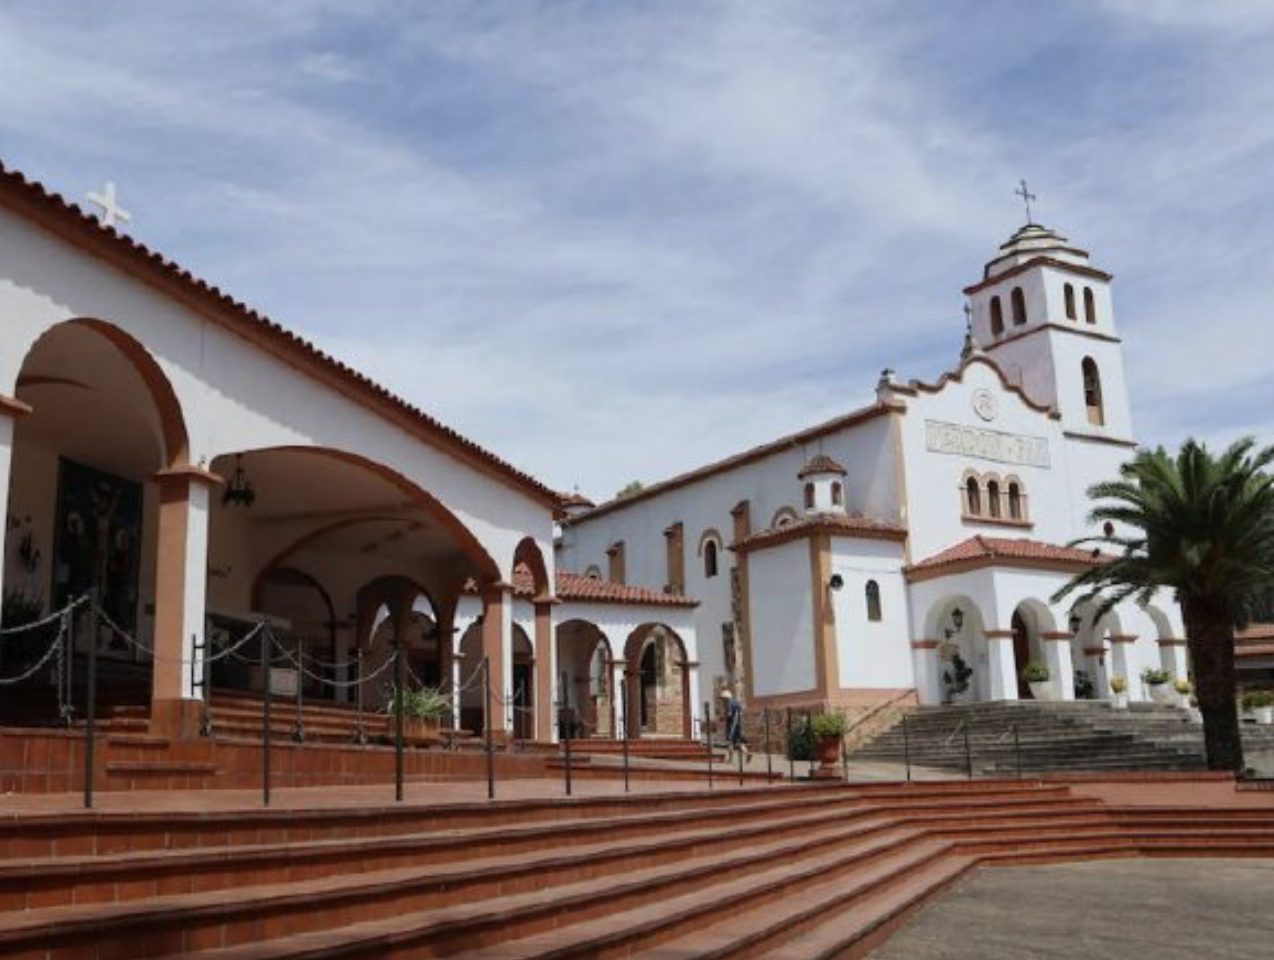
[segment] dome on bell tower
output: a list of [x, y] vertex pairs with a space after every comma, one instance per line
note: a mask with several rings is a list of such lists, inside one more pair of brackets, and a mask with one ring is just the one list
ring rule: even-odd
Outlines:
[[1028, 223], [1017, 230], [1007, 241], [1000, 245], [1000, 253], [984, 267], [984, 280], [990, 279], [1038, 258], [1044, 257], [1075, 266], [1088, 266], [1089, 252], [1071, 245], [1067, 238], [1052, 229], [1036, 223]]

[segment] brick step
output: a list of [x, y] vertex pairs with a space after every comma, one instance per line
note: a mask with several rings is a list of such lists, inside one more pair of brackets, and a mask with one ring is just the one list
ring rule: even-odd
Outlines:
[[[501, 898], [496, 902], [420, 911], [290, 936], [248, 948], [223, 949], [195, 955], [207, 960], [237, 960], [313, 956], [320, 948], [325, 958], [405, 958], [423, 956], [518, 957], [513, 941], [525, 941], [555, 926], [563, 937], [586, 930], [569, 948], [529, 955], [592, 957], [643, 955], [642, 951], [663, 940], [710, 923], [724, 911], [742, 912], [782, 895], [791, 895], [813, 879], [862, 872], [873, 863], [919, 841], [905, 831], [891, 831], [836, 845], [825, 836], [808, 838], [799, 859], [785, 854], [774, 845], [740, 854], [698, 858], [692, 863], [645, 870]], [[932, 854], [926, 849], [912, 856], [917, 862]]]
[[214, 775], [218, 769], [216, 763], [181, 761], [159, 760], [131, 761], [116, 760], [107, 762], [105, 769], [108, 776], [115, 775], [134, 777], [153, 776], [164, 776], [176, 774]]
[[[713, 892], [713, 902], [706, 904], [694, 895], [647, 905], [589, 923], [576, 925], [501, 945], [500, 960], [532, 960], [624, 957], [636, 954], [684, 958], [740, 956], [768, 956], [771, 948], [785, 941], [804, 922], [851, 904], [876, 889], [902, 883], [942, 858], [947, 847], [937, 840], [900, 843], [846, 877], [843, 865], [832, 863], [819, 874], [794, 871], [776, 875], [758, 897], [755, 883], [750, 879], [736, 880]], [[459, 954], [455, 960], [478, 960], [492, 955], [480, 949]]]
[[[172, 848], [217, 847], [262, 843], [364, 838], [517, 824], [552, 823], [578, 819], [626, 816], [641, 812], [720, 810], [752, 801], [795, 803], [845, 790], [841, 785], [816, 783], [745, 788], [719, 792], [663, 793], [528, 800], [502, 800], [481, 804], [413, 805], [390, 804], [343, 809], [247, 809], [223, 811], [157, 813], [88, 811], [0, 816], [0, 857], [43, 857], [66, 851], [101, 854]], [[985, 781], [986, 795], [1066, 797], [1065, 786], [1042, 789], [1032, 781]], [[943, 797], [954, 793], [947, 784], [932, 784], [921, 790], [895, 788], [894, 792], [908, 798]]]
[[[44, 858], [17, 858], [0, 862], [0, 909], [16, 910], [88, 902], [108, 902], [245, 885], [268, 879], [310, 879], [337, 874], [462, 861], [503, 852], [531, 853], [599, 842], [639, 841], [654, 836], [673, 844], [677, 832], [721, 826], [721, 812], [711, 808], [604, 818], [344, 840], [251, 844]], [[826, 792], [805, 797], [775, 796], [730, 807], [727, 833], [732, 840], [779, 833], [836, 818], [843, 821], [889, 813], [896, 821], [938, 827], [994, 818], [994, 822], [1034, 822], [1050, 818], [1075, 818], [1100, 809], [1096, 802], [1076, 797], [989, 795], [958, 803], [949, 797], [921, 796], [894, 803], [864, 802], [851, 794]]]
[[[629, 765], [629, 778], [641, 780], [662, 780], [698, 782], [706, 785], [708, 781], [708, 768], [705, 760], [696, 767], [677, 767]], [[572, 758], [572, 776], [584, 780], [622, 780], [624, 773], [623, 763], [592, 763], [588, 757]], [[720, 764], [713, 764], [713, 782], [727, 785], [739, 783], [739, 777], [737, 767]], [[763, 770], [749, 770], [745, 769], [743, 782], [778, 782], [786, 780], [786, 775], [778, 770], [771, 776]], [[547, 769], [563, 775], [567, 764], [561, 759], [553, 759], [546, 762]]]
[[[489, 938], [506, 939], [528, 932], [548, 914], [616, 911], [628, 905], [701, 892], [730, 874], [764, 875], [813, 862], [806, 870], [824, 869], [828, 860], [839, 858], [847, 868], [898, 842], [899, 831], [881, 833], [879, 825], [856, 823], [810, 826], [794, 838], [785, 837], [731, 851], [665, 849], [657, 838], [630, 860], [597, 852], [603, 866], [570, 852], [533, 860], [521, 854], [487, 858], [456, 866], [405, 869], [156, 898], [138, 903], [59, 907], [8, 914], [0, 926], [0, 953], [47, 948], [68, 959], [104, 948], [117, 960], [153, 956], [161, 952], [282, 937], [300, 928], [312, 933], [339, 929], [354, 918], [412, 918], [423, 922], [417, 947], [451, 948]], [[511, 910], [513, 901], [524, 901], [521, 910]]]

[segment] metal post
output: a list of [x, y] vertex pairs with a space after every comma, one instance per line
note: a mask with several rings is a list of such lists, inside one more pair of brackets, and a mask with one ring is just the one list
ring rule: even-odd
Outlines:
[[270, 762], [271, 730], [271, 655], [272, 633], [268, 628], [263, 632], [260, 654], [263, 694], [262, 769], [263, 806], [270, 806], [270, 789], [271, 773]]
[[910, 784], [912, 777], [908, 724], [908, 718], [905, 712], [902, 717], [902, 728], [904, 752], [904, 758], [906, 773], [906, 781]]
[[[92, 619], [93, 627], [89, 637], [87, 660], [87, 671], [85, 745], [85, 772], [84, 805], [87, 810], [93, 807], [93, 788], [95, 748], [97, 651], [96, 624], [96, 602], [90, 607], [94, 614]], [[69, 620], [73, 624], [73, 615]]]
[[406, 706], [406, 693], [404, 679], [404, 662], [401, 638], [394, 638], [396, 708], [395, 713], [395, 801], [402, 802], [404, 791], [404, 744], [403, 731]]
[[1016, 762], [1016, 778], [1020, 780], [1022, 776], [1022, 760], [1021, 755], [1019, 733], [1018, 726], [1015, 724], [1012, 728], [1013, 732], [1014, 746]]
[[786, 751], [788, 756], [789, 766], [789, 781], [794, 781], [795, 777], [795, 763], [792, 736], [792, 710], [789, 706], [786, 710]]
[[565, 792], [568, 797], [572, 795], [572, 735], [574, 731], [568, 729], [568, 735], [565, 740]]
[[494, 760], [491, 721], [491, 693], [489, 677], [489, 670], [490, 664], [488, 656], [484, 656], [482, 665], [483, 671], [484, 703], [484, 715], [483, 720], [485, 735], [485, 746], [488, 789], [488, 798], [493, 800], [495, 796], [494, 781]]
[[963, 728], [966, 759], [966, 765], [967, 779], [973, 780], [973, 771], [970, 740], [969, 725], [966, 721]]
[[355, 743], [359, 745], [367, 745], [368, 737], [364, 727], [363, 717], [364, 705], [364, 691], [363, 651], [360, 646], [356, 651], [356, 682], [355, 686], [356, 704], [356, 722]]
[[847, 732], [842, 734], [841, 741], [841, 756], [842, 762], [843, 782], [849, 783], [848, 757]]
[[630, 791], [629, 766], [629, 752], [627, 720], [628, 716], [627, 689], [627, 682], [621, 686], [621, 698], [623, 714], [625, 722], [622, 734], [623, 769], [625, 794]]
[[[741, 745], [737, 752], [738, 778], [740, 788], [744, 786], [744, 750]], [[740, 737], [742, 740], [742, 720], [740, 717]]]
[[768, 707], [763, 709], [763, 718], [764, 744], [767, 763], [767, 782], [773, 784], [772, 754], [771, 751], [769, 718]]
[[811, 745], [811, 752], [809, 774], [809, 779], [813, 780], [817, 762], [817, 752], [814, 746], [815, 742], [812, 731], [811, 712], [808, 708], [805, 712], [805, 726]]
[[705, 739], [707, 747], [707, 764], [708, 786], [711, 791], [713, 785], [713, 762], [711, 701], [704, 702], [705, 730]]
[[298, 637], [295, 642], [296, 666], [297, 675], [295, 697], [295, 709], [296, 713], [293, 734], [293, 740], [298, 743], [303, 742], [305, 738], [303, 716], [303, 686], [304, 678], [303, 661], [304, 653], [301, 639]]

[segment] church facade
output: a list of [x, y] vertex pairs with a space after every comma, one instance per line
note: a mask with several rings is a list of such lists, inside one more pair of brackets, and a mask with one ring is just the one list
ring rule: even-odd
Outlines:
[[[1179, 610], [1168, 596], [1146, 606], [1126, 602], [1100, 619], [1083, 603], [1053, 601], [1054, 592], [1095, 559], [1092, 550], [1069, 544], [1100, 532], [1088, 524], [1088, 487], [1113, 476], [1136, 448], [1108, 274], [1060, 234], [1030, 222], [1003, 245], [967, 289], [968, 333], [959, 365], [933, 382], [902, 381], [890, 370], [883, 372], [870, 405], [602, 505], [574, 504], [558, 538], [558, 564], [602, 579], [661, 585], [668, 593], [699, 598], [695, 617], [705, 689], [733, 688], [754, 707], [833, 705], [865, 709], [912, 695], [924, 704], [969, 700], [1109, 698], [1113, 678], [1122, 677], [1133, 700], [1149, 697], [1140, 675], [1149, 667], [1186, 677], [1186, 652]], [[1031, 687], [1025, 678], [1028, 665], [1048, 679]]]

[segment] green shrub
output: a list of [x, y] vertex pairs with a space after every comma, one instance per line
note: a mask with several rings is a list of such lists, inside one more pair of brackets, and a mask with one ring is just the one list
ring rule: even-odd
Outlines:
[[1167, 670], [1151, 668], [1146, 668], [1141, 675], [1142, 680], [1147, 684], [1151, 686], [1158, 686], [1169, 682], [1173, 678]]
[[847, 729], [846, 719], [843, 714], [826, 712], [820, 712], [812, 717], [810, 723], [812, 735], [816, 738], [829, 737], [842, 737]]
[[1051, 675], [1049, 669], [1046, 665], [1036, 662], [1032, 662], [1027, 665], [1023, 672], [1025, 680], [1029, 683], [1036, 683], [1049, 681]]
[[794, 718], [788, 740], [787, 754], [790, 759], [798, 761], [811, 761], [815, 759], [814, 736], [810, 725], [804, 717]]
[[387, 712], [392, 716], [396, 716], [401, 712], [404, 717], [432, 720], [440, 719], [448, 713], [451, 707], [449, 698], [435, 688], [427, 687], [401, 689], [395, 687], [391, 692]]
[[948, 687], [950, 694], [957, 694], [964, 693], [969, 687], [969, 683], [974, 671], [957, 651], [951, 658], [949, 670], [944, 671], [943, 676], [944, 684]]
[[1258, 690], [1250, 690], [1244, 693], [1241, 700], [1243, 709], [1249, 711], [1259, 708], [1274, 706], [1274, 691], [1256, 689]]

